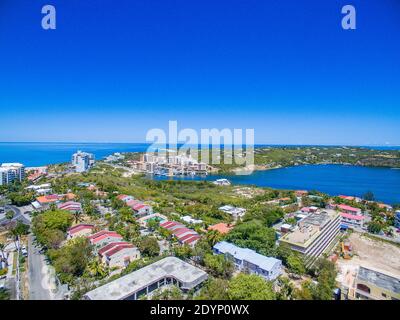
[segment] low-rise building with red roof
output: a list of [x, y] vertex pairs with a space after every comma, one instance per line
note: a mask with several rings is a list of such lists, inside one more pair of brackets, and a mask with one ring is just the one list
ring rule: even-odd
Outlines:
[[230, 232], [230, 230], [232, 230], [233, 226], [232, 228], [229, 224], [223, 223], [217, 223], [219, 224], [212, 225], [208, 227], [208, 230], [214, 230], [222, 234], [226, 234]]
[[65, 210], [73, 212], [82, 211], [82, 207], [81, 203], [72, 201], [68, 201], [64, 203], [62, 203], [57, 205], [58, 208], [62, 210]]
[[110, 243], [115, 242], [121, 241], [123, 237], [119, 234], [117, 232], [113, 231], [102, 230], [88, 237], [88, 238], [92, 245], [94, 245], [97, 247], [102, 247]]
[[105, 263], [108, 267], [113, 268], [115, 267], [122, 268], [126, 267], [129, 263], [135, 260], [140, 259], [140, 252], [136, 246], [131, 243], [122, 241], [113, 242], [106, 245], [98, 250], [98, 254], [101, 259], [103, 263]]
[[71, 239], [82, 236], [88, 236], [92, 234], [94, 227], [94, 225], [88, 224], [78, 224], [68, 229], [67, 234], [67, 239]]
[[200, 239], [200, 237], [197, 232], [193, 230], [188, 228], [184, 225], [178, 222], [174, 221], [167, 221], [165, 222], [160, 224], [161, 227], [171, 231], [175, 238], [182, 244], [186, 244], [192, 246], [194, 246], [196, 242]]

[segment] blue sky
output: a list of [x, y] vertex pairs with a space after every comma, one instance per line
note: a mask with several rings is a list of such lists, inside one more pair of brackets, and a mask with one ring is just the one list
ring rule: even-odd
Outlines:
[[[144, 142], [147, 130], [154, 128], [166, 128], [169, 120], [177, 120], [180, 128], [255, 128], [255, 143], [294, 144], [311, 144], [400, 145], [400, 2], [396, 0], [341, 1], [299, 0], [232, 0], [118, 0], [91, 1], [71, 0], [0, 0], [0, 108], [1, 112], [0, 141]], [[57, 30], [46, 31], [41, 28], [41, 9], [44, 4], [53, 4], [57, 10]], [[357, 9], [357, 30], [346, 31], [341, 28], [341, 7], [352, 3]]]

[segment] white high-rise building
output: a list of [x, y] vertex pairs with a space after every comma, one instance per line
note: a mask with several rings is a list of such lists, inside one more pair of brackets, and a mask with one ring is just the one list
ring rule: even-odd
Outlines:
[[72, 164], [75, 168], [76, 172], [84, 172], [91, 168], [94, 164], [95, 162], [95, 158], [93, 154], [89, 153], [83, 152], [79, 150], [77, 153], [73, 154], [72, 159]]
[[15, 181], [17, 181], [21, 182], [25, 177], [25, 168], [23, 164], [17, 163], [3, 163], [0, 168], [0, 185], [7, 185]]

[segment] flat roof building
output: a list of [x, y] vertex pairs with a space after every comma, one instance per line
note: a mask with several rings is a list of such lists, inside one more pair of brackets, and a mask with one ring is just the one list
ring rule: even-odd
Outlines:
[[21, 182], [25, 177], [25, 168], [23, 164], [17, 163], [3, 163], [0, 168], [0, 185], [7, 185], [15, 181], [17, 181]]
[[311, 213], [310, 215], [299, 221], [298, 225], [279, 239], [280, 243], [289, 245], [291, 249], [307, 256], [306, 263], [312, 264], [329, 246], [337, 236], [340, 230], [341, 220], [341, 215], [334, 210], [328, 209], [324, 209], [324, 210]]
[[207, 273], [202, 270], [187, 263], [175, 257], [167, 257], [147, 266], [122, 277], [95, 289], [85, 294], [83, 299], [92, 300], [136, 300], [143, 296], [147, 295], [163, 286], [170, 285], [175, 285], [185, 292], [198, 289], [201, 285], [208, 277]]
[[338, 275], [338, 280], [341, 284], [342, 288], [342, 298], [352, 300], [400, 300], [400, 278], [383, 272], [382, 270], [374, 270], [369, 267], [346, 265], [346, 267], [341, 270], [341, 274]]

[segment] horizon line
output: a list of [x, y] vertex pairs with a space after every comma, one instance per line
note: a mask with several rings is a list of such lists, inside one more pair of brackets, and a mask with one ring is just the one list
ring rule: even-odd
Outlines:
[[[310, 146], [343, 147], [400, 147], [400, 144], [342, 144], [338, 143], [334, 144], [323, 144], [325, 143], [318, 144], [296, 143], [298, 144], [288, 143], [255, 143], [254, 146]], [[150, 142], [123, 142], [101, 141], [97, 141], [93, 142], [89, 141], [0, 141], [0, 144], [14, 143], [17, 144], [29, 144], [27, 143], [36, 144], [146, 144], [150, 145], [154, 143]], [[178, 142], [178, 144], [184, 144], [184, 142]], [[202, 143], [197, 145], [203, 145]], [[214, 144], [208, 144], [211, 145], [216, 145]], [[169, 145], [169, 143], [166, 144]]]

